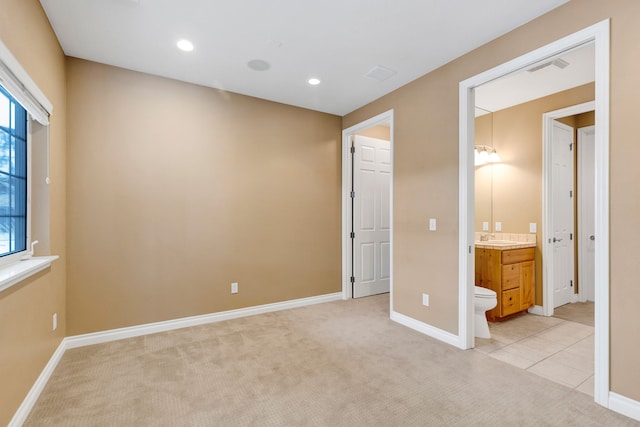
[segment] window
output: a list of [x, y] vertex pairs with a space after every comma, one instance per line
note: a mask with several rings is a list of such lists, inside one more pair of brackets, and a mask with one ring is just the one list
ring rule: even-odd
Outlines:
[[28, 188], [27, 181], [28, 177], [27, 136], [27, 112], [5, 89], [0, 86], [0, 257], [4, 257], [27, 250], [28, 227], [27, 212]]

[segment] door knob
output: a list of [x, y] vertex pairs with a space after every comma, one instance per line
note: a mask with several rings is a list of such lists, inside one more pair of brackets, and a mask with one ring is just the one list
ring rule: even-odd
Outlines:
[[593, 241], [595, 240], [595, 236], [594, 235], [590, 235], [589, 239]]
[[554, 237], [553, 240], [554, 244], [555, 242], [559, 242], [563, 240], [564, 239], [559, 239]]

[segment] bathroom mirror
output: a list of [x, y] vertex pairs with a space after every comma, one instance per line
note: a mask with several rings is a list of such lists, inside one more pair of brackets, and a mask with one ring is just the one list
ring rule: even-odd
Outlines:
[[[493, 232], [493, 196], [492, 192], [493, 188], [493, 168], [492, 164], [488, 163], [483, 165], [475, 167], [475, 232]], [[477, 113], [475, 120], [475, 145], [493, 146], [492, 135], [492, 113], [477, 107], [476, 108]], [[489, 230], [483, 230], [483, 222], [488, 223]]]

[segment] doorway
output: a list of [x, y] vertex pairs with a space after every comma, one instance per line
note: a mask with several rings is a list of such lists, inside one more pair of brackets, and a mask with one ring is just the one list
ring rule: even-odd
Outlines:
[[[390, 110], [344, 130], [342, 136], [342, 217], [343, 275], [342, 280], [343, 298], [348, 299], [385, 292], [390, 292], [390, 306], [393, 306], [393, 110]], [[387, 127], [388, 141], [366, 131], [381, 127]]]
[[[578, 223], [587, 211], [592, 215], [589, 222], [593, 228], [595, 200], [593, 196], [596, 184], [592, 168], [578, 167], [578, 172], [591, 172], [592, 185], [584, 184], [575, 195], [574, 182], [575, 129], [558, 121], [564, 118], [592, 111], [596, 108], [596, 102], [588, 102], [583, 104], [577, 105], [546, 113], [543, 116], [544, 153], [543, 162], [543, 230], [550, 230], [544, 243], [542, 256], [544, 260], [543, 279], [543, 315], [552, 316], [555, 308], [578, 300], [579, 294], [575, 293], [575, 285], [581, 287], [576, 278], [577, 266], [581, 266], [580, 260], [582, 236], [575, 232], [575, 196], [577, 196], [579, 201], [584, 202], [582, 195], [590, 195], [591, 209], [578, 209]], [[594, 281], [593, 264], [589, 280]], [[593, 249], [595, 242], [595, 233], [590, 245]], [[595, 292], [591, 300], [595, 301]], [[593, 166], [596, 161], [592, 156]], [[594, 233], [592, 227], [590, 233]]]
[[499, 66], [470, 78], [460, 83], [459, 178], [459, 277], [459, 330], [460, 348], [472, 348], [474, 344], [473, 303], [474, 267], [474, 210], [463, 208], [474, 206], [474, 163], [473, 158], [474, 136], [474, 91], [476, 87], [514, 72], [552, 58], [559, 54], [591, 42], [595, 43], [595, 99], [596, 123], [595, 146], [596, 160], [595, 173], [596, 195], [595, 230], [595, 311], [594, 400], [604, 406], [609, 407], [609, 180], [609, 30], [610, 26], [609, 19], [601, 22]]
[[350, 279], [352, 286], [352, 297], [357, 298], [389, 292], [390, 282], [390, 176], [391, 168], [390, 157], [389, 126], [379, 125], [371, 129], [377, 137], [365, 135], [366, 131], [354, 135], [352, 139], [351, 158], [352, 172], [351, 189], [352, 220], [351, 227], [352, 269], [353, 273]]

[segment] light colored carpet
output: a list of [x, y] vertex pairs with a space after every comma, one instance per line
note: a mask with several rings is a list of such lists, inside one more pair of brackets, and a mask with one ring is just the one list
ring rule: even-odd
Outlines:
[[26, 426], [431, 426], [617, 426], [640, 424], [596, 405], [590, 397], [474, 351], [460, 351], [388, 320], [388, 294], [357, 300], [335, 302], [239, 319], [71, 350], [65, 354], [27, 421]]
[[569, 303], [554, 309], [554, 317], [579, 323], [594, 327], [594, 302], [577, 302], [575, 303]]

